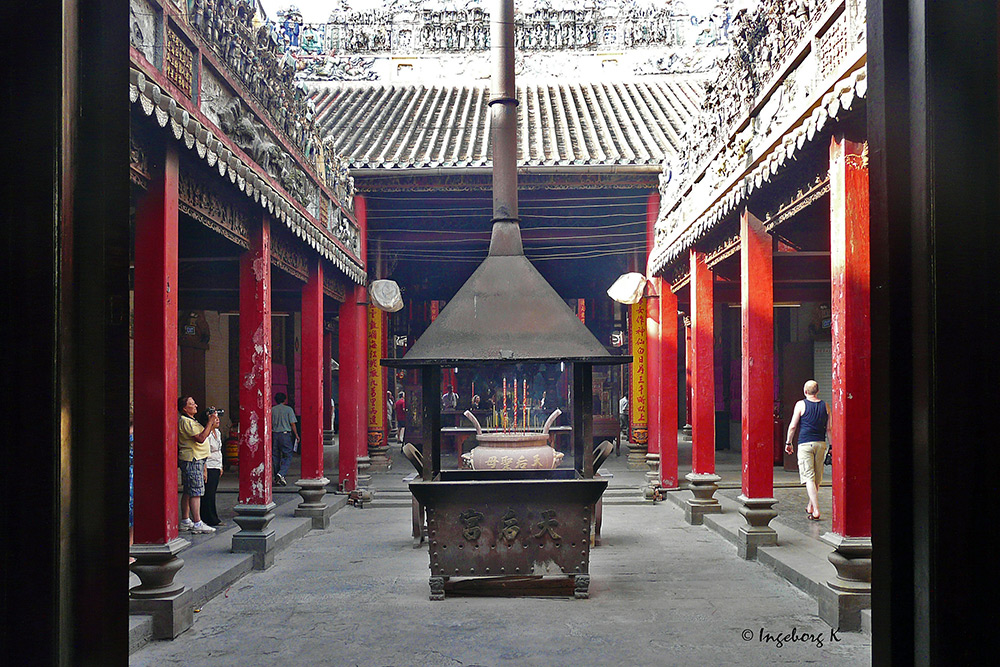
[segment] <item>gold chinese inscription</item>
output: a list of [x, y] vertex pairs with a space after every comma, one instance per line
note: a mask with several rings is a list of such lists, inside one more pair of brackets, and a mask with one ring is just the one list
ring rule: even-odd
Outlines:
[[481, 530], [480, 523], [484, 517], [482, 513], [473, 509], [470, 509], [459, 515], [459, 519], [464, 527], [463, 534], [466, 540], [471, 541], [478, 540], [481, 535]]
[[503, 538], [508, 544], [513, 542], [519, 534], [520, 530], [514, 509], [508, 508], [501, 520], [501, 534]]
[[561, 536], [554, 531], [559, 525], [556, 519], [556, 514], [554, 510], [546, 510], [541, 513], [542, 520], [536, 523], [535, 530], [531, 537], [538, 538], [542, 537], [547, 533], [554, 540], [560, 540]]
[[172, 28], [168, 28], [167, 33], [164, 72], [168, 80], [176, 86], [190, 98], [192, 91], [193, 54]]

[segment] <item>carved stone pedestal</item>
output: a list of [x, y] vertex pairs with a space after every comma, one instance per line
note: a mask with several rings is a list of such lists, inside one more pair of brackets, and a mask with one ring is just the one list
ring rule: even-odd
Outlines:
[[640, 443], [628, 442], [627, 444], [629, 451], [627, 461], [628, 470], [647, 470], [646, 460], [646, 456], [648, 452], [648, 443]]
[[365, 487], [370, 486], [372, 477], [371, 476], [371, 468], [372, 470], [371, 459], [369, 456], [358, 456], [357, 463], [358, 472], [356, 484], [357, 487]]
[[387, 471], [390, 467], [390, 460], [388, 454], [389, 445], [381, 445], [379, 446], [369, 446], [368, 451], [371, 471]]
[[835, 548], [828, 558], [837, 570], [837, 576], [828, 582], [829, 589], [826, 595], [821, 596], [819, 610], [821, 618], [832, 626], [845, 631], [861, 630], [861, 611], [871, 608], [872, 543], [870, 537], [844, 537], [834, 533], [827, 533], [821, 539]]
[[655, 453], [646, 453], [646, 463], [649, 469], [645, 474], [646, 482], [643, 488], [643, 492], [645, 500], [653, 500], [655, 497], [660, 484], [659, 468], [660, 462], [660, 455]]
[[129, 569], [139, 577], [141, 584], [130, 591], [130, 613], [151, 615], [153, 619], [153, 634], [156, 639], [172, 639], [193, 625], [192, 592], [182, 584], [173, 580], [185, 562], [176, 555], [191, 544], [186, 539], [176, 538], [165, 544], [133, 544], [129, 554], [137, 560]]
[[334, 511], [333, 507], [326, 504], [323, 500], [326, 493], [326, 487], [330, 481], [327, 477], [316, 479], [302, 479], [298, 480], [299, 493], [303, 500], [294, 512], [294, 516], [301, 517], [311, 517], [313, 529], [324, 530], [329, 527], [330, 519]]
[[689, 481], [689, 488], [695, 496], [688, 500], [685, 509], [685, 520], [692, 525], [702, 525], [704, 514], [722, 513], [722, 508], [718, 500], [714, 498], [714, 494], [718, 487], [717, 482], [721, 480], [720, 476], [713, 474], [692, 472], [684, 476]]
[[269, 524], [275, 518], [274, 510], [276, 504], [271, 502], [265, 505], [238, 504], [233, 508], [236, 512], [235, 522], [240, 526], [241, 530], [232, 537], [232, 551], [253, 553], [253, 569], [266, 569], [274, 563], [275, 531]]
[[778, 513], [772, 509], [777, 502], [775, 498], [748, 498], [741, 494], [737, 499], [741, 502], [740, 513], [746, 520], [748, 525], [740, 527], [737, 542], [739, 557], [749, 560], [756, 559], [758, 547], [777, 545], [777, 532], [768, 525], [770, 520], [774, 518]]

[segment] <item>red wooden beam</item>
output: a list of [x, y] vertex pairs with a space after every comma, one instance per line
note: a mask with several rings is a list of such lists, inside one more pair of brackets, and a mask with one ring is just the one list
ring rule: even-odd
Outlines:
[[268, 216], [263, 214], [255, 221], [251, 222], [248, 232], [250, 248], [240, 256], [240, 294], [239, 337], [240, 398], [239, 490], [238, 499], [240, 505], [266, 506], [272, 502], [271, 413], [272, 398], [271, 391], [271, 287], [270, 228]]
[[833, 448], [833, 532], [843, 537], [871, 537], [871, 388], [870, 264], [869, 199], [867, 157], [864, 144], [850, 140], [839, 134], [833, 137], [830, 150], [831, 210], [831, 295], [833, 374], [831, 393], [830, 437]]
[[317, 480], [323, 477], [323, 419], [328, 400], [324, 396], [324, 386], [323, 277], [323, 267], [321, 258], [315, 257], [310, 260], [308, 280], [302, 292], [301, 331], [301, 365], [302, 379], [301, 416], [301, 475], [303, 479]]
[[715, 474], [715, 400], [714, 371], [714, 327], [713, 274], [707, 266], [704, 253], [693, 249], [690, 253], [691, 272], [692, 326], [692, 388], [693, 392], [692, 425], [692, 472], [700, 474]]
[[136, 544], [164, 544], [178, 537], [177, 455], [178, 439], [178, 412], [176, 406], [178, 387], [178, 155], [175, 143], [168, 142], [163, 162], [136, 210], [134, 313], [134, 538]]
[[773, 463], [774, 337], [772, 271], [772, 238], [765, 229], [763, 223], [745, 209], [741, 216], [741, 247], [740, 252], [742, 305], [741, 309], [742, 371], [742, 495], [748, 498], [771, 498], [773, 494]]

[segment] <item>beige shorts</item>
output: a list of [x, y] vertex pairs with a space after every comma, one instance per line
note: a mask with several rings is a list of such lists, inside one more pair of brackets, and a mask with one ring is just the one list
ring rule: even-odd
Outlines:
[[810, 480], [814, 480], [818, 487], [821, 484], [823, 475], [823, 466], [827, 445], [825, 441], [818, 441], [798, 444], [797, 454], [800, 482], [804, 484]]

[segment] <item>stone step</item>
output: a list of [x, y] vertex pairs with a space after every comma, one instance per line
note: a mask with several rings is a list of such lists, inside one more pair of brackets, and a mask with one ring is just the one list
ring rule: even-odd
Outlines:
[[150, 615], [141, 615], [138, 614], [129, 616], [129, 629], [128, 636], [129, 656], [144, 647], [153, 637], [153, 617]]

